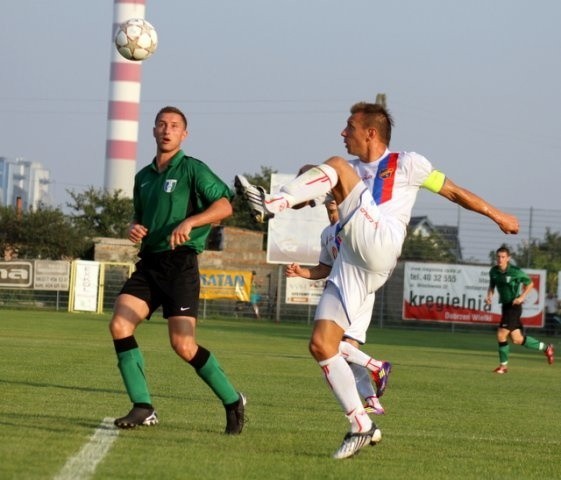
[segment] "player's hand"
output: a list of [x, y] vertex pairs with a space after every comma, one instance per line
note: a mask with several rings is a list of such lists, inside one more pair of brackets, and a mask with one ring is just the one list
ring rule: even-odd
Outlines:
[[519, 223], [517, 218], [513, 215], [507, 214], [502, 212], [496, 220], [496, 222], [501, 230], [506, 234], [517, 234], [519, 231]]
[[301, 266], [295, 263], [293, 263], [288, 265], [287, 266], [285, 270], [285, 275], [288, 277], [296, 277], [300, 276]]
[[140, 224], [132, 224], [129, 228], [128, 236], [129, 240], [133, 243], [137, 243], [143, 239], [148, 233], [148, 229], [142, 225]]
[[172, 232], [170, 236], [170, 246], [172, 250], [186, 242], [190, 239], [190, 234], [192, 227], [188, 219], [180, 223]]

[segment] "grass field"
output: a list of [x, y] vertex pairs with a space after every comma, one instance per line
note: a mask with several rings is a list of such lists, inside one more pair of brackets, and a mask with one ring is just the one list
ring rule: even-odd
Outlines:
[[[247, 395], [249, 423], [240, 437], [223, 436], [224, 409], [189, 367], [182, 363], [168, 345], [166, 322], [157, 318], [141, 326], [136, 334], [146, 359], [148, 379], [161, 422], [158, 426], [120, 432], [93, 473], [94, 479], [441, 479], [561, 479], [561, 446], [560, 423], [561, 395], [560, 366], [548, 366], [543, 355], [517, 346], [511, 349], [510, 373], [501, 377], [490, 373], [497, 364], [496, 344], [493, 334], [476, 334], [394, 330], [371, 330], [365, 351], [394, 363], [388, 390], [382, 399], [387, 413], [376, 420], [384, 435], [381, 443], [348, 460], [337, 461], [330, 458], [349, 426], [306, 349], [310, 326], [221, 319], [201, 322], [197, 341], [213, 351], [237, 387]], [[67, 462], [81, 450], [105, 418], [124, 415], [130, 407], [116, 367], [116, 359], [107, 328], [108, 316], [48, 312], [0, 310], [0, 479], [56, 479]]]

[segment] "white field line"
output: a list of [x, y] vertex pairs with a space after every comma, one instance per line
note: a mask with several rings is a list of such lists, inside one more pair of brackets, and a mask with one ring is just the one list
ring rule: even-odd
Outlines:
[[54, 480], [86, 480], [92, 477], [98, 464], [101, 462], [110, 449], [113, 443], [117, 438], [119, 431], [113, 424], [113, 418], [104, 418], [102, 422], [91, 437], [88, 443], [84, 445], [78, 453], [69, 459], [58, 474], [54, 478]]

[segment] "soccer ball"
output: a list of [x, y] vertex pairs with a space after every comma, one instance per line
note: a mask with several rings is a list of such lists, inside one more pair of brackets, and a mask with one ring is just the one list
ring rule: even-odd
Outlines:
[[139, 18], [134, 18], [126, 21], [119, 26], [115, 36], [114, 42], [118, 52], [125, 58], [132, 61], [141, 61], [147, 59], [156, 51], [158, 43], [157, 33], [153, 26], [146, 20]]

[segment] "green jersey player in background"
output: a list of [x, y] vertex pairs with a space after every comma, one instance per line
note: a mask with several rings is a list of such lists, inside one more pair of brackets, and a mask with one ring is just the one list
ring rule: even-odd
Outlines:
[[521, 321], [522, 305], [526, 297], [533, 288], [533, 282], [523, 270], [510, 263], [511, 258], [510, 251], [505, 245], [496, 250], [496, 265], [491, 268], [489, 274], [490, 282], [485, 303], [490, 304], [496, 287], [499, 297], [499, 301], [502, 305], [502, 315], [500, 323], [497, 329], [497, 336], [500, 365], [493, 372], [501, 375], [508, 372], [508, 364], [510, 348], [508, 341], [509, 336], [513, 343], [527, 348], [544, 352], [549, 364], [554, 364], [554, 350], [553, 345], [539, 341], [528, 335], [524, 335]]

